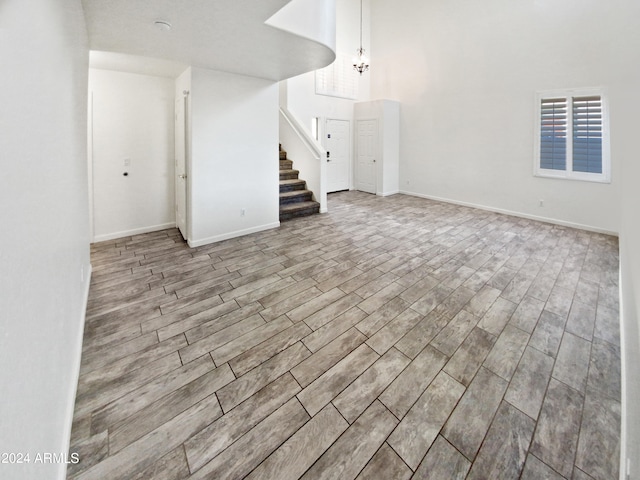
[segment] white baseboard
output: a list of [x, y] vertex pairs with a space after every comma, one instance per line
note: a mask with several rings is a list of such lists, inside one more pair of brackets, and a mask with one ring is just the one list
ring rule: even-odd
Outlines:
[[520, 212], [503, 209], [467, 202], [440, 197], [401, 190], [399, 193], [403, 194], [432, 200], [464, 206], [497, 213], [558, 225], [583, 230], [615, 236], [617, 237], [619, 233], [592, 226], [569, 222], [552, 218], [545, 217], [527, 214]]
[[167, 223], [153, 226], [143, 227], [126, 231], [123, 231], [106, 234], [98, 235], [94, 236], [92, 243], [95, 243], [130, 236], [153, 232], [167, 229], [176, 227], [175, 221], [170, 223]]
[[[84, 286], [83, 301], [80, 323], [75, 344], [77, 349], [74, 356], [74, 363], [71, 372], [71, 384], [68, 398], [66, 403], [67, 409], [65, 413], [65, 422], [64, 443], [67, 449], [64, 453], [68, 453], [70, 445], [78, 381], [80, 373], [83, 341], [87, 307], [91, 281], [92, 269], [91, 263], [89, 264]], [[61, 462], [58, 474], [59, 480], [64, 480], [67, 476], [67, 462]]]
[[271, 229], [280, 227], [280, 222], [274, 222], [274, 223], [257, 226], [247, 229], [230, 232], [198, 240], [188, 239], [188, 245], [193, 248], [229, 239], [238, 237]]
[[397, 190], [395, 191], [387, 192], [377, 193], [377, 196], [385, 197], [394, 195], [402, 192], [399, 191]]

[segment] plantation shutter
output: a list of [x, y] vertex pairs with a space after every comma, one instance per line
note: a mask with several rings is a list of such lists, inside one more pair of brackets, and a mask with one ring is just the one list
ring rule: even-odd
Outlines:
[[540, 150], [540, 168], [556, 170], [566, 170], [566, 165], [567, 140], [568, 126], [568, 116], [567, 111], [568, 103], [567, 98], [550, 98], [541, 100], [541, 109]]
[[583, 97], [573, 97], [573, 170], [579, 172], [598, 173], [602, 173], [602, 155], [603, 121], [602, 100], [600, 96], [587, 96]]

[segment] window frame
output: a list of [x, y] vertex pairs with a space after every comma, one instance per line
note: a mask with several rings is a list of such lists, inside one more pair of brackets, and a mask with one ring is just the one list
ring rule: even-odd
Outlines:
[[[575, 89], [566, 89], [535, 92], [535, 113], [534, 160], [534, 176], [539, 177], [605, 183], [611, 183], [610, 133], [609, 118], [609, 109], [606, 88], [579, 88]], [[579, 172], [573, 170], [573, 97], [587, 97], [589, 96], [599, 96], [602, 104], [602, 173]], [[567, 139], [565, 165], [565, 170], [546, 169], [540, 166], [542, 118], [542, 100], [565, 98], [567, 102]]]

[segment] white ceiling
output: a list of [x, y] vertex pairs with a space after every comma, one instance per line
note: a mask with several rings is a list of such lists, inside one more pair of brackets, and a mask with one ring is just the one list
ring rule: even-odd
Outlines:
[[[189, 65], [276, 80], [281, 80], [328, 65], [334, 58], [334, 52], [326, 45], [274, 26], [277, 22], [273, 19], [267, 24], [268, 20], [292, 0], [82, 0], [89, 36], [90, 47], [92, 51], [91, 67], [134, 71], [141, 73], [163, 72], [162, 76], [176, 76]], [[158, 20], [171, 23], [170, 31], [162, 31], [153, 23]]]

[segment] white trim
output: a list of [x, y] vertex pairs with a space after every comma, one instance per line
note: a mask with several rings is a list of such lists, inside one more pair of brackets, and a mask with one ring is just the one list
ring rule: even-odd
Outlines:
[[280, 227], [280, 222], [274, 222], [276, 223], [267, 224], [250, 228], [244, 230], [240, 230], [198, 240], [188, 240], [188, 245], [192, 248], [198, 247], [221, 241], [267, 230]]
[[398, 190], [394, 190], [396, 191], [386, 192], [380, 192], [375, 195], [379, 196], [384, 197], [395, 195], [401, 193], [403, 193]]
[[[536, 92], [534, 96], [535, 100], [534, 109], [536, 113], [534, 123], [534, 142], [533, 175], [540, 178], [551, 178], [575, 181], [585, 181], [599, 183], [611, 183], [610, 125], [609, 117], [608, 94], [607, 89], [603, 87], [594, 87], [590, 88], [581, 88], [540, 91]], [[599, 96], [602, 103], [602, 173], [577, 172], [573, 170], [572, 133], [573, 129], [573, 96]], [[567, 146], [565, 170], [558, 170], [540, 168], [541, 107], [541, 100], [552, 98], [567, 98]]]
[[94, 186], [94, 151], [93, 147], [94, 139], [94, 119], [93, 90], [88, 93], [87, 145], [87, 170], [89, 217], [90, 238], [94, 238], [95, 226], [95, 221]]
[[498, 208], [467, 202], [460, 201], [446, 198], [428, 195], [401, 190], [399, 193], [422, 198], [448, 203], [474, 208], [517, 217], [578, 229], [614, 236], [619, 236], [618, 232], [611, 231], [591, 226], [560, 220], [552, 218], [544, 217]]
[[620, 262], [619, 269], [619, 317], [620, 339], [621, 378], [621, 424], [620, 447], [620, 469], [619, 480], [625, 480], [627, 477], [627, 452], [627, 409], [626, 362], [625, 330], [624, 325], [625, 318], [624, 313], [624, 304], [622, 296], [622, 262]]
[[176, 228], [176, 222], [174, 222], [152, 226], [145, 227], [124, 231], [101, 235], [94, 237], [92, 243], [96, 243], [109, 240], [130, 236], [159, 231], [171, 228]]
[[[77, 391], [77, 387], [79, 378], [82, 356], [82, 350], [89, 294], [91, 282], [92, 269], [92, 265], [89, 263], [87, 274], [84, 281], [83, 303], [81, 313], [81, 318], [80, 327], [77, 332], [78, 336], [75, 343], [77, 350], [74, 357], [75, 359], [71, 372], [72, 380], [70, 388], [68, 400], [65, 404], [66, 408], [65, 416], [66, 420], [65, 424], [64, 443], [67, 452], [69, 451]], [[62, 461], [58, 474], [58, 478], [62, 480], [66, 479], [67, 467], [66, 463]]]

